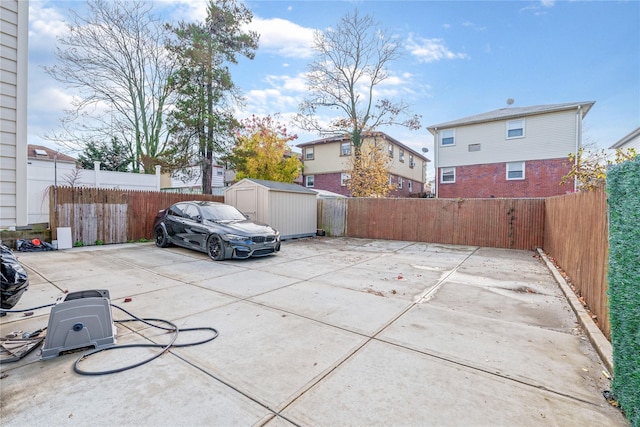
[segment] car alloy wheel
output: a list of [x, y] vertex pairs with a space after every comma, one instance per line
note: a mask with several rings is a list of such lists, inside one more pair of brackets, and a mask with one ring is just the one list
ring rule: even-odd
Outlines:
[[219, 261], [224, 260], [224, 248], [222, 240], [218, 235], [210, 235], [207, 241], [207, 252], [211, 259], [215, 261]]

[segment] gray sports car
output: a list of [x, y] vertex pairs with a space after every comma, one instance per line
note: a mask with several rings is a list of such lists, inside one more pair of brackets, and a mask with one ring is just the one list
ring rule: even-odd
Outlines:
[[242, 259], [252, 257], [264, 256], [278, 252], [281, 244], [279, 231], [265, 224], [261, 224], [251, 221], [235, 207], [221, 203], [197, 201], [176, 203], [167, 209], [162, 210], [157, 213], [154, 225], [155, 244], [163, 248], [173, 244], [207, 253], [213, 260], [218, 261], [231, 258], [237, 258]]

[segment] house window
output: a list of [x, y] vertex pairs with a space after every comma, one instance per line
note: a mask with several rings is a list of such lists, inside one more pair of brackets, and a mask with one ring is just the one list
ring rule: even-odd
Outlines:
[[398, 188], [401, 189], [403, 188], [403, 181], [402, 177], [398, 177]]
[[445, 130], [441, 131], [441, 144], [442, 146], [446, 146], [455, 145], [455, 130], [453, 129], [447, 129], [449, 130]]
[[348, 181], [350, 178], [350, 174], [346, 173], [341, 173], [341, 186], [346, 186]]
[[512, 162], [510, 163], [506, 163], [506, 180], [521, 180], [525, 179], [525, 162]]
[[519, 119], [517, 120], [512, 120], [507, 122], [507, 132], [506, 137], [507, 139], [524, 137], [524, 133], [525, 119]]
[[410, 179], [408, 182], [408, 185], [407, 185], [409, 193], [413, 192], [412, 191], [412, 182]]
[[309, 175], [305, 177], [305, 183], [306, 187], [314, 187], [314, 175]]
[[313, 147], [309, 147], [305, 149], [305, 160], [313, 160], [314, 158], [314, 149]]
[[344, 142], [342, 143], [341, 144], [341, 156], [350, 156], [351, 154], [351, 143], [349, 142]]
[[388, 148], [389, 157], [392, 158], [394, 157], [394, 149], [392, 144], [390, 144], [389, 143]]
[[442, 168], [441, 171], [441, 183], [455, 183], [455, 168]]
[[388, 176], [388, 184], [391, 185], [392, 185], [393, 181], [392, 179], [392, 175], [390, 173]]
[[409, 155], [409, 167], [412, 168], [415, 166], [414, 159], [413, 155]]
[[404, 162], [404, 151], [403, 149], [399, 149], [399, 160], [400, 162]]

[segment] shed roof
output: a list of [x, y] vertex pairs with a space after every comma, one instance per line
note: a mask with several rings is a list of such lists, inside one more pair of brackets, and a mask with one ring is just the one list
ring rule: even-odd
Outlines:
[[595, 101], [586, 101], [582, 102], [578, 102], [521, 107], [509, 107], [491, 111], [451, 121], [429, 126], [427, 129], [433, 134], [436, 129], [441, 128], [448, 128], [460, 125], [468, 125], [473, 124], [528, 116], [575, 109], [581, 107], [583, 111], [583, 117], [587, 114], [590, 109], [595, 103]]
[[227, 189], [229, 189], [245, 181], [249, 181], [262, 186], [266, 188], [275, 190], [280, 191], [310, 194], [316, 195], [317, 193], [312, 190], [297, 184], [288, 183], [273, 181], [256, 179], [252, 178], [245, 178]]

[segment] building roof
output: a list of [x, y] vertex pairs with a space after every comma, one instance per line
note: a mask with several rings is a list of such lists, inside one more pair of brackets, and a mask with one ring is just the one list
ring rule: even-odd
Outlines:
[[[424, 161], [429, 162], [431, 161], [426, 157], [420, 153], [409, 147], [392, 137], [383, 132], [376, 131], [374, 132], [363, 133], [363, 138], [370, 137], [382, 137], [388, 140], [394, 144], [407, 151]], [[326, 144], [347, 141], [351, 140], [349, 135], [340, 135], [307, 142], [298, 144], [295, 146], [301, 148], [308, 146]]]
[[640, 138], [640, 126], [622, 138], [610, 147], [610, 149], [615, 149], [623, 147], [624, 145], [637, 138]]
[[28, 158], [31, 159], [56, 161], [68, 163], [76, 163], [77, 159], [67, 155], [61, 153], [48, 147], [37, 145], [28, 144], [27, 148], [28, 152]]
[[[316, 191], [311, 190], [307, 188], [297, 184], [280, 182], [274, 181], [263, 180], [251, 178], [245, 178], [233, 185], [236, 185], [244, 181], [250, 181], [267, 188], [280, 191], [292, 192], [310, 194], [317, 195]], [[228, 189], [234, 186], [232, 186], [227, 188]]]
[[523, 107], [509, 107], [491, 111], [451, 121], [429, 126], [427, 129], [433, 134], [435, 130], [442, 128], [448, 128], [461, 125], [465, 125], [502, 120], [506, 119], [523, 117], [560, 111], [577, 109], [579, 107], [583, 108], [583, 118], [595, 103], [595, 101], [587, 101], [583, 102], [578, 102], [555, 104], [542, 105]]

